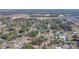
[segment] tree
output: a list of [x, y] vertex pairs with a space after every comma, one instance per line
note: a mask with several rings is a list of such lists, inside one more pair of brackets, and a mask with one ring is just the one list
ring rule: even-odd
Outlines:
[[19, 29], [19, 33], [24, 33], [25, 31], [25, 29], [21, 29], [20, 31]]
[[72, 29], [72, 27], [67, 23], [61, 23], [59, 26], [63, 29], [65, 30], [63, 31], [71, 31]]
[[8, 33], [10, 34], [2, 34], [1, 37], [3, 39], [9, 41], [13, 39], [15, 35], [15, 33], [13, 32]]
[[1, 37], [2, 39], [7, 40], [8, 34], [2, 34]]
[[57, 23], [53, 22], [51, 24], [51, 29], [55, 29], [58, 30], [59, 29], [59, 25]]

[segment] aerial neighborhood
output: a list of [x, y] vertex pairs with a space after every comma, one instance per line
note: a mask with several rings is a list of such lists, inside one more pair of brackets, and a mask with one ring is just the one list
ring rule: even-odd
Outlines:
[[51, 13], [49, 12], [50, 13], [40, 12], [36, 13], [34, 12], [33, 14], [33, 11], [31, 12], [26, 13], [24, 12], [19, 13], [15, 12], [17, 13], [6, 14], [12, 11], [8, 11], [5, 15], [5, 11], [4, 14], [0, 13], [0, 49], [78, 49], [79, 47], [79, 15], [75, 15], [71, 13]]

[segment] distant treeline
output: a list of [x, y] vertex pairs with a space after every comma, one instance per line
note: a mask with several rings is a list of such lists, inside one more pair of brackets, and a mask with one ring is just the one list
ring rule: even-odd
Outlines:
[[53, 14], [51, 13], [62, 14], [66, 14], [79, 15], [78, 11], [79, 13], [79, 9], [0, 9], [0, 14], [4, 14], [5, 15], [10, 14], [14, 14], [19, 13], [17, 14], [22, 13], [30, 13], [28, 14], [37, 13], [48, 13]]

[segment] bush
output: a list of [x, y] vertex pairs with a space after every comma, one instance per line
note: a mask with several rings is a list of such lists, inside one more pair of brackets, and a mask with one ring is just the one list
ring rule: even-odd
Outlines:
[[31, 44], [35, 45], [39, 45], [38, 44], [37, 40], [33, 40], [31, 43]]
[[28, 34], [30, 37], [34, 37], [38, 35], [38, 31], [34, 31], [36, 30], [32, 31]]
[[21, 48], [26, 49], [34, 49], [32, 45], [33, 44], [23, 44], [25, 45]]
[[35, 45], [39, 45], [43, 42], [47, 40], [47, 37], [43, 36], [41, 36], [31, 42], [31, 44]]

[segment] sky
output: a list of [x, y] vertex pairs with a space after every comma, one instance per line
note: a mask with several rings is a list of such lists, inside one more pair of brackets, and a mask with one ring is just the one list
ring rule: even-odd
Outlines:
[[71, 9], [76, 8], [74, 9], [79, 9], [79, 0], [0, 0], [0, 8], [3, 9], [8, 9], [6, 8], [11, 9], [26, 9], [24, 8], [29, 9], [36, 9], [34, 8], [39, 9], [59, 9], [57, 8], [62, 9]]

